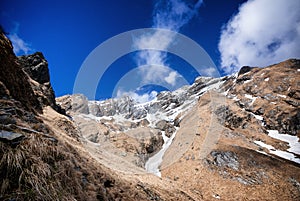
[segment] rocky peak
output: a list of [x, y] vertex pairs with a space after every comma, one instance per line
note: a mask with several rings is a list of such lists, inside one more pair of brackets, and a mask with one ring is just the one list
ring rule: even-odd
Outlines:
[[267, 129], [278, 130], [283, 133], [287, 133], [295, 135], [299, 134], [300, 126], [300, 112], [299, 108], [300, 104], [300, 92], [299, 88], [300, 84], [300, 60], [295, 59], [291, 59], [265, 68], [252, 68], [244, 67], [249, 70], [241, 70], [237, 76], [232, 76], [224, 85], [224, 90], [227, 91], [227, 97], [235, 100], [235, 101], [240, 107], [254, 115], [260, 115], [264, 124]]
[[239, 77], [241, 75], [249, 72], [253, 69], [255, 68], [253, 67], [248, 66], [244, 66], [239, 70], [238, 75]]
[[55, 98], [55, 94], [50, 82], [50, 76], [49, 72], [48, 63], [44, 56], [41, 52], [37, 52], [35, 53], [30, 55], [26, 55], [20, 56], [16, 59], [24, 71], [28, 74], [31, 79], [29, 79], [32, 88], [35, 94], [38, 98], [39, 103], [43, 106], [50, 106], [54, 109], [60, 113], [64, 114], [65, 113], [56, 103]]
[[160, 92], [155, 99], [149, 102], [145, 103], [139, 103], [135, 102], [132, 98], [128, 96], [124, 96], [120, 98], [110, 99], [102, 101], [87, 101], [87, 99], [84, 95], [80, 94], [76, 94], [71, 96], [67, 96], [57, 99], [58, 103], [64, 108], [71, 112], [89, 114], [93, 115], [97, 117], [111, 117], [116, 115], [120, 115], [126, 119], [136, 120], [140, 120], [145, 118], [149, 115], [157, 116], [156, 122], [153, 122], [154, 124], [160, 120], [167, 117], [173, 122], [178, 112], [185, 110], [189, 108], [197, 102], [198, 95], [206, 91], [217, 87], [219, 83], [224, 82], [218, 78], [216, 79], [199, 77], [193, 85], [189, 86], [185, 86], [173, 92], [167, 91]]
[[41, 84], [43, 84], [47, 82], [50, 82], [50, 78], [48, 66], [48, 62], [46, 60], [44, 56], [41, 52], [36, 52], [35, 54], [29, 55], [20, 56], [18, 57], [18, 61], [21, 65], [25, 71], [31, 78]]

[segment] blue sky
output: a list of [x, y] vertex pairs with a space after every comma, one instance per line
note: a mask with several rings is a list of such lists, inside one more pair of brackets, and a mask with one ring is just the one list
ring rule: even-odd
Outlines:
[[[110, 38], [124, 32], [136, 29], [153, 27], [166, 29], [154, 21], [160, 18], [155, 16], [159, 13], [168, 16], [171, 11], [165, 4], [155, 0], [108, 0], [94, 1], [68, 0], [64, 1], [2, 0], [0, 4], [0, 23], [9, 34], [14, 43], [18, 44], [14, 51], [19, 55], [41, 50], [48, 61], [51, 75], [51, 81], [57, 97], [59, 96], [72, 93], [76, 76], [84, 61], [93, 49]], [[177, 4], [172, 5], [176, 12], [186, 5], [187, 12], [182, 14], [184, 18], [174, 18], [177, 26], [184, 19], [184, 23], [179, 28], [171, 26], [171, 29], [187, 36], [204, 48], [217, 67], [221, 75], [228, 74], [238, 70], [241, 65], [265, 65], [291, 57], [299, 57], [297, 46], [300, 47], [298, 38], [300, 29], [297, 24], [292, 25], [278, 26], [278, 30], [267, 32], [262, 39], [258, 34], [265, 30], [259, 28], [267, 25], [274, 28], [273, 22], [277, 19], [269, 18], [268, 13], [272, 14], [279, 8], [284, 11], [282, 15], [287, 14], [292, 17], [281, 23], [294, 23], [299, 22], [299, 1], [286, 1], [275, 0], [279, 3], [273, 3], [269, 0], [254, 0], [248, 2], [244, 0], [206, 0], [196, 8], [196, 0], [171, 0]], [[101, 78], [95, 99], [104, 99], [110, 97], [117, 82], [128, 72], [138, 65], [137, 57], [143, 58], [138, 51], [121, 57], [112, 64]], [[190, 84], [198, 74], [187, 62], [167, 52], [167, 55], [158, 55], [164, 59], [163, 63], [175, 70], [185, 77]], [[261, 54], [249, 55], [250, 59], [245, 59], [243, 53], [236, 50], [240, 48], [244, 48], [251, 53], [256, 51]], [[177, 75], [169, 71], [165, 71], [169, 81], [176, 81]], [[280, 52], [281, 46], [290, 49], [289, 53]], [[251, 42], [252, 47], [244, 46], [246, 40]], [[256, 63], [252, 61], [259, 56], [263, 57]], [[245, 39], [249, 32], [254, 32], [249, 39]], [[272, 49], [265, 52], [266, 47], [277, 47]], [[256, 14], [260, 17], [261, 20], [255, 19]], [[264, 44], [262, 47], [252, 44]], [[299, 30], [293, 36], [294, 30]], [[158, 80], [157, 85], [163, 85]], [[277, 37], [283, 34], [284, 38]], [[276, 58], [270, 59], [273, 54]], [[287, 37], [289, 42], [284, 42]]]

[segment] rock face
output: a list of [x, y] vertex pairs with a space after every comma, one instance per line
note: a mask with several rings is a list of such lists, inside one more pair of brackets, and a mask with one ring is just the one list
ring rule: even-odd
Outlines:
[[38, 100], [42, 106], [50, 106], [57, 111], [61, 113], [65, 113], [64, 112], [57, 104], [56, 106], [55, 98], [55, 94], [50, 82], [50, 78], [48, 66], [48, 63], [41, 52], [37, 52], [31, 55], [22, 56], [18, 57], [18, 62], [20, 65], [29, 76], [31, 78], [30, 82], [33, 90]]
[[38, 102], [37, 98], [36, 98], [28, 80], [28, 76], [22, 69], [20, 65], [17, 61], [17, 59], [13, 52], [11, 43], [1, 32], [0, 36], [1, 46], [0, 59], [1, 63], [0, 80], [0, 93], [1, 91], [0, 98], [12, 98], [19, 101], [22, 105], [28, 109], [34, 108], [41, 111], [41, 107]]
[[239, 165], [238, 159], [234, 152], [227, 151], [223, 152], [212, 151], [211, 154], [211, 155], [213, 158], [213, 164], [220, 167], [227, 167], [238, 171]]
[[248, 72], [243, 74], [239, 73], [240, 74], [237, 79], [229, 80], [226, 84], [225, 89], [228, 90], [228, 96], [237, 100], [238, 104], [247, 111], [253, 114], [262, 116], [266, 128], [270, 130], [278, 130], [282, 133], [286, 133], [294, 135], [299, 134], [300, 126], [300, 111], [299, 106], [300, 102], [299, 95], [299, 84], [300, 86], [299, 75], [300, 61], [295, 59], [293, 59], [271, 66], [268, 68], [255, 68]]
[[36, 53], [26, 56], [25, 55], [23, 56], [18, 57], [18, 60], [19, 62], [22, 66], [26, 73], [34, 80], [41, 84], [43, 84], [47, 82], [50, 82], [50, 77], [49, 73], [48, 64], [43, 55], [41, 52], [36, 52]]

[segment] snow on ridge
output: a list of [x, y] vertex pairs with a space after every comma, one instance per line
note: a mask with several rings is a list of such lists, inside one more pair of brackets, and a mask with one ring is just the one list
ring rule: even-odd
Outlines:
[[285, 159], [296, 162], [296, 163], [300, 164], [300, 158], [294, 157], [296, 156], [292, 153], [286, 152], [287, 151], [276, 150], [273, 146], [263, 143], [265, 142], [259, 141], [254, 141], [254, 143], [260, 146], [268, 149], [270, 153]]
[[268, 135], [273, 138], [283, 141], [288, 143], [290, 148], [286, 150], [293, 153], [298, 154], [300, 155], [300, 147], [299, 138], [296, 136], [294, 136], [286, 134], [281, 134], [276, 130], [268, 130]]
[[171, 93], [176, 96], [178, 96], [187, 92], [187, 90], [191, 87], [188, 85], [186, 85], [172, 92]]
[[[149, 123], [148, 127], [156, 128], [156, 123], [162, 120], [167, 121], [172, 124], [177, 117], [183, 118], [184, 114], [197, 104], [198, 97], [211, 90], [218, 90], [227, 79], [215, 78], [203, 78], [203, 77], [195, 79], [199, 81], [190, 86], [184, 86], [172, 92], [161, 92], [161, 94], [154, 99], [144, 103], [138, 103], [132, 100], [128, 97], [98, 101], [89, 101], [88, 104], [89, 108], [93, 105], [100, 107], [100, 110], [110, 110], [105, 112], [106, 116], [99, 117], [92, 114], [81, 114], [80, 116], [84, 118], [94, 120], [98, 122], [105, 120], [113, 121], [115, 123], [119, 123], [131, 121], [138, 122], [145, 118]], [[160, 166], [162, 162], [164, 154], [171, 144], [179, 128], [174, 125], [175, 131], [169, 139], [162, 130], [162, 132], [164, 143], [161, 150], [160, 150], [153, 156], [148, 159], [145, 165], [145, 169], [149, 172], [161, 177]], [[131, 116], [131, 113], [136, 113], [143, 112], [143, 115]], [[126, 130], [131, 128], [123, 128]], [[202, 82], [204, 82], [202, 87]]]
[[294, 136], [286, 134], [280, 134], [279, 131], [275, 130], [267, 130], [268, 132], [268, 136], [269, 136], [275, 139], [283, 141], [288, 143], [290, 148], [287, 149], [287, 151], [277, 150], [271, 145], [269, 145], [261, 141], [254, 141], [254, 143], [260, 146], [268, 149], [270, 153], [276, 155], [280, 157], [288, 160], [293, 161], [300, 164], [300, 158], [297, 157], [293, 154], [297, 154], [300, 155], [300, 147], [299, 138], [296, 136]]

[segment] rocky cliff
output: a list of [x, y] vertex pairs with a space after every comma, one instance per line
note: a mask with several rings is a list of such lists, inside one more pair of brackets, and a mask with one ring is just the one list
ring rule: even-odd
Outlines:
[[292, 59], [264, 68], [243, 67], [237, 74], [220, 78], [198, 77], [192, 85], [184, 87], [172, 92], [162, 92], [152, 101], [145, 103], [138, 103], [129, 97], [99, 101], [88, 100], [84, 95], [76, 94], [55, 98], [51, 85], [47, 61], [41, 53], [18, 57], [13, 54], [11, 42], [1, 33], [0, 70], [0, 200], [219, 200], [300, 200], [300, 108], [300, 60]]
[[31, 87], [41, 106], [50, 106], [57, 111], [61, 113], [65, 112], [56, 104], [55, 99], [55, 95], [52, 87], [50, 82], [50, 78], [48, 66], [48, 63], [41, 52], [36, 52], [35, 54], [29, 55], [21, 56], [17, 58], [17, 61], [26, 74], [29, 76], [29, 81], [31, 85]]

